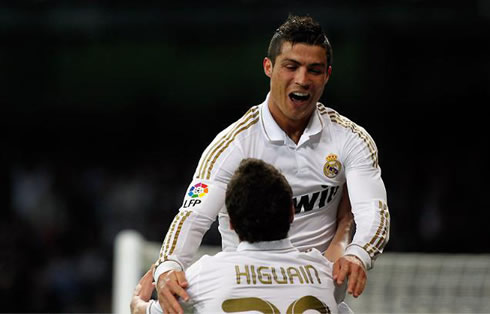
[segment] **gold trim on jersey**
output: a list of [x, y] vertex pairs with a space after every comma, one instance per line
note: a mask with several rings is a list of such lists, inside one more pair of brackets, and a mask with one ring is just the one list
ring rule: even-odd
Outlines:
[[167, 255], [166, 253], [168, 246], [169, 243], [176, 225], [178, 221], [181, 217], [183, 213], [181, 212], [175, 216], [169, 229], [163, 242], [162, 246], [160, 250], [159, 262], [161, 263], [162, 262], [166, 259]]
[[222, 304], [222, 310], [226, 313], [247, 312], [251, 312], [251, 311], [270, 314], [280, 314], [280, 310], [276, 306], [270, 302], [257, 297], [246, 297], [242, 298], [229, 299], [224, 300]]
[[375, 234], [369, 243], [368, 243], [363, 247], [369, 254], [373, 259], [378, 255], [379, 255], [382, 250], [387, 243], [389, 228], [389, 217], [388, 206], [381, 201], [378, 201], [378, 206], [380, 210], [381, 219], [380, 224]]
[[208, 167], [206, 166], [209, 161], [210, 156], [214, 153], [217, 148], [216, 147], [224, 141], [226, 137], [233, 133], [238, 126], [238, 125], [240, 121], [245, 120], [244, 122], [248, 121], [248, 119], [252, 112], [254, 111], [255, 107], [252, 107], [246, 112], [244, 116], [237, 121], [235, 127], [229, 132], [224, 135], [210, 147], [206, 155], [200, 162], [198, 174], [197, 178], [202, 178], [204, 173], [203, 168]]
[[[241, 298], [226, 299], [222, 303], [221, 307], [224, 313], [249, 312], [255, 312], [271, 314], [281, 314], [280, 310], [272, 303], [264, 299], [256, 297], [245, 297]], [[330, 314], [331, 310], [326, 304], [316, 297], [311, 295], [306, 295], [295, 300], [289, 305], [285, 313], [290, 314], [295, 314], [304, 313], [310, 310], [320, 313], [326, 314]]]
[[[174, 219], [168, 232], [165, 238], [162, 246], [160, 252], [159, 264], [167, 260], [169, 255], [171, 255], [175, 249], [176, 243], [178, 239], [184, 221], [188, 218], [192, 211], [183, 211], [178, 214]], [[171, 248], [170, 244], [174, 230], [177, 227], [175, 234], [173, 238], [174, 239]]]
[[188, 217], [189, 217], [192, 212], [193, 211], [186, 211], [185, 215], [184, 215], [179, 223], [175, 234], [173, 243], [168, 255], [172, 255], [175, 249], [176, 244], [183, 224]]
[[259, 115], [258, 106], [253, 106], [255, 107], [250, 108], [247, 112], [241, 119], [236, 122], [234, 127], [228, 132], [221, 137], [208, 151], [205, 157], [200, 162], [198, 174], [197, 178], [205, 179], [209, 179], [211, 175], [212, 170], [216, 161], [223, 152], [235, 139], [237, 135], [250, 127], [258, 122], [259, 118], [258, 117]]
[[341, 115], [335, 111], [330, 111], [322, 104], [318, 102], [317, 107], [321, 115], [325, 115], [328, 114], [332, 122], [336, 123], [344, 127], [350, 129], [354, 133], [358, 135], [366, 144], [370, 152], [370, 156], [373, 161], [373, 167], [378, 168], [378, 156], [376, 147], [373, 140], [366, 131], [353, 122], [347, 118]]
[[380, 238], [379, 238], [377, 243], [374, 245], [380, 250], [382, 250], [386, 244], [388, 240], [389, 236], [389, 229], [390, 217], [387, 204], [385, 204], [380, 201], [379, 202], [379, 207], [383, 206], [382, 213], [385, 219], [385, 226], [382, 233]]
[[328, 113], [328, 111], [324, 105], [320, 103], [317, 103], [317, 108], [320, 113], [321, 114], [323, 115]]

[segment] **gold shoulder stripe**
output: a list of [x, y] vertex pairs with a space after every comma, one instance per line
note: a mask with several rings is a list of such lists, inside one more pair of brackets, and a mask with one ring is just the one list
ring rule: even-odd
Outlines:
[[239, 123], [237, 122], [233, 129], [226, 135], [222, 137], [217, 145], [216, 145], [207, 158], [203, 169], [198, 178], [204, 178], [209, 179], [211, 170], [218, 156], [222, 153], [223, 149], [221, 149], [223, 146], [228, 147], [230, 139], [233, 141], [237, 134], [241, 132], [243, 128], [239, 128], [241, 127], [252, 119], [254, 119], [259, 115], [258, 110], [254, 110], [244, 119]]
[[326, 108], [323, 104], [319, 103], [317, 103], [317, 107], [321, 115], [324, 115], [328, 113], [328, 112]]
[[336, 112], [329, 111], [328, 113], [332, 121], [338, 124], [350, 129], [365, 141], [366, 143], [370, 148], [371, 149], [375, 149], [375, 146], [372, 140], [366, 133], [361, 130], [359, 126], [350, 120], [342, 116]]
[[254, 106], [249, 109], [242, 118], [235, 122], [235, 126], [228, 132], [225, 134], [210, 147], [205, 157], [201, 159], [197, 178], [203, 178], [205, 173], [205, 169], [207, 168], [210, 161], [212, 157], [215, 153], [218, 148], [228, 139], [232, 136], [232, 135], [237, 129], [248, 121], [256, 116], [258, 111], [258, 106]]
[[236, 131], [233, 136], [226, 141], [224, 141], [220, 147], [219, 151], [215, 154], [213, 159], [210, 164], [205, 173], [205, 179], [210, 179], [211, 173], [215, 163], [218, 158], [235, 139], [237, 135], [246, 130], [259, 121], [258, 112], [253, 117], [254, 119], [247, 124]]
[[372, 140], [366, 133], [362, 131], [358, 125], [346, 118], [342, 116], [335, 112], [329, 112], [329, 115], [333, 122], [334, 122], [345, 127], [350, 129], [355, 133], [362, 139], [363, 139], [371, 150], [375, 150], [375, 146]]
[[[231, 131], [222, 136], [219, 140], [215, 141], [215, 142], [212, 147], [210, 147], [205, 157], [201, 159], [197, 178], [201, 178], [202, 176], [202, 171], [203, 167], [207, 162], [209, 159], [211, 154], [215, 151], [215, 147], [221, 143], [226, 136], [233, 132], [236, 127], [236, 125]], [[255, 107], [252, 107], [246, 112], [244, 116], [238, 120], [235, 124], [239, 124], [238, 123], [243, 120], [246, 120], [249, 115], [254, 111]]]
[[336, 123], [342, 126], [351, 130], [351, 131], [359, 136], [359, 138], [363, 140], [367, 146], [370, 152], [370, 157], [373, 161], [373, 167], [378, 168], [378, 159], [377, 150], [373, 140], [367, 133], [356, 124], [350, 120], [342, 116], [334, 111], [328, 111], [328, 114], [332, 122]]

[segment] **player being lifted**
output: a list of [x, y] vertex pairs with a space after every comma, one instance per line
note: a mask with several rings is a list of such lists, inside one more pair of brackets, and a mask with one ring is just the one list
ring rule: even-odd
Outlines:
[[295, 208], [295, 218], [289, 233], [292, 244], [301, 251], [314, 248], [324, 253], [335, 234], [337, 210], [346, 182], [356, 226], [356, 232], [344, 255], [334, 263], [333, 278], [340, 284], [348, 277], [347, 291], [355, 296], [361, 294], [366, 281], [366, 270], [371, 268], [374, 260], [383, 250], [389, 238], [389, 217], [385, 188], [381, 176], [376, 145], [370, 135], [364, 129], [335, 111], [318, 102], [332, 73], [332, 48], [320, 25], [310, 17], [290, 16], [275, 32], [270, 43], [267, 56], [263, 62], [264, 73], [270, 78], [270, 90], [264, 102], [251, 108], [244, 116], [217, 135], [202, 155], [182, 206], [173, 221], [165, 237], [154, 274], [160, 304], [170, 313], [183, 311], [175, 297], [190, 298], [185, 290], [187, 283], [183, 270], [188, 267], [201, 242], [203, 236], [217, 216], [223, 251], [236, 250], [240, 239], [230, 225], [230, 220], [225, 204], [226, 186], [243, 158], [257, 158], [273, 165], [284, 174], [292, 188]]
[[[284, 176], [271, 165], [257, 159], [245, 159], [241, 163], [228, 185], [225, 202], [228, 210], [230, 225], [237, 234], [240, 241], [236, 251], [221, 252], [213, 256], [205, 256], [189, 267], [186, 272], [189, 285], [187, 290], [194, 313], [221, 313], [255, 311], [266, 313], [302, 313], [307, 310], [316, 310], [321, 313], [338, 313], [338, 300], [334, 296], [335, 287], [332, 277], [333, 262], [328, 261], [316, 248], [303, 253], [293, 246], [287, 235], [295, 214], [292, 198], [292, 190]], [[339, 212], [339, 225], [335, 236], [327, 252], [328, 259], [334, 261], [342, 255], [349, 238], [352, 219], [348, 198], [344, 197]], [[150, 299], [153, 288], [151, 275], [149, 271], [142, 279], [135, 291], [131, 305], [132, 314], [152, 314], [163, 313], [159, 303]]]

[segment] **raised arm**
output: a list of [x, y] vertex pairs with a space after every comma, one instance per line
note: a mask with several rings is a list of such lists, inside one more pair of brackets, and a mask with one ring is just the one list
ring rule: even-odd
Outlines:
[[[156, 268], [154, 275], [160, 305], [168, 312], [182, 313], [182, 308], [175, 297], [176, 295], [186, 301], [189, 297], [185, 290], [188, 285], [183, 271], [190, 265], [200, 245], [204, 235], [224, 207], [226, 188], [229, 179], [243, 157], [240, 151], [232, 144], [224, 145], [228, 135], [234, 128], [233, 124], [231, 127], [221, 132], [207, 148], [202, 155], [192, 181], [187, 190], [181, 207], [170, 226], [164, 239], [159, 258], [156, 263]], [[226, 228], [220, 221], [220, 228]]]

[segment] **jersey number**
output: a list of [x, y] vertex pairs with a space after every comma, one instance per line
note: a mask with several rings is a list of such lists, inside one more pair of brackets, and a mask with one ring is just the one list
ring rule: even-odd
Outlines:
[[[254, 297], [250, 297], [248, 298], [238, 298], [225, 300], [222, 304], [222, 308], [224, 312], [229, 313], [239, 312], [256, 311], [266, 314], [280, 314], [279, 309], [273, 304], [260, 298]], [[287, 310], [287, 314], [301, 314], [308, 310], [315, 310], [323, 314], [331, 314], [329, 307], [317, 298], [313, 296], [304, 296], [290, 304]]]

